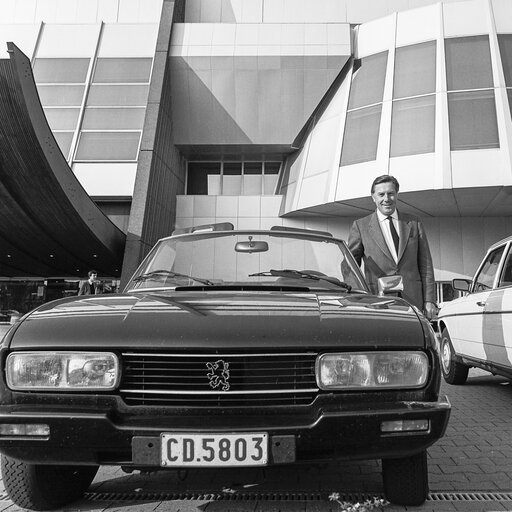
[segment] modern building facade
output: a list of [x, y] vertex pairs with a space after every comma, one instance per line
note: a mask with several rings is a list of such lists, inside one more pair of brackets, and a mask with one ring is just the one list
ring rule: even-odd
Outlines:
[[[156, 240], [178, 228], [227, 220], [239, 227], [269, 227], [276, 224], [321, 229], [346, 239], [351, 222], [373, 210], [368, 188], [377, 175], [392, 173], [401, 183], [398, 209], [419, 216], [427, 229], [441, 301], [449, 299], [451, 278], [471, 276], [487, 246], [511, 233], [512, 225], [512, 4], [507, 0], [428, 1], [413, 0], [10, 0], [1, 5], [0, 42], [12, 41], [30, 60], [39, 97], [49, 125], [71, 173], [99, 208], [126, 237], [121, 267], [106, 277], [125, 280]], [[10, 290], [16, 281], [37, 291], [33, 303], [48, 299], [49, 284], [62, 281], [71, 294], [88, 269], [78, 267], [72, 272], [37, 275], [28, 268], [9, 273], [0, 268], [1, 290]], [[0, 309], [14, 307], [2, 293]], [[19, 310], [29, 307], [17, 298]], [[0, 165], [0, 183], [6, 168]]]

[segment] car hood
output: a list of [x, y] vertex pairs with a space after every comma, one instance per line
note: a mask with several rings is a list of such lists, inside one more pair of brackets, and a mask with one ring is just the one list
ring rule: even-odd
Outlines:
[[6, 341], [13, 349], [46, 348], [58, 349], [95, 348], [151, 350], [216, 349], [245, 349], [348, 348], [420, 348], [426, 344], [423, 329], [416, 313], [405, 301], [391, 297], [377, 297], [365, 294], [248, 292], [163, 291], [156, 293], [145, 293], [75, 297], [47, 303], [24, 317], [17, 327], [9, 332]]

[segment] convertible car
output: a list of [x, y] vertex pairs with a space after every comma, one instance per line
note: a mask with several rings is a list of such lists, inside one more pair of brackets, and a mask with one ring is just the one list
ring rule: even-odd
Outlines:
[[434, 331], [418, 310], [396, 295], [402, 283], [399, 276], [380, 278], [380, 296], [372, 295], [345, 243], [324, 232], [278, 227], [267, 230], [234, 230], [230, 223], [188, 228], [158, 242], [134, 274], [122, 294], [71, 297], [47, 303], [21, 318], [4, 337], [1, 350], [0, 403], [0, 446], [3, 481], [10, 498], [20, 507], [49, 510], [78, 499], [89, 487], [100, 465], [115, 465], [143, 471], [200, 469], [294, 464], [353, 459], [381, 459], [385, 497], [395, 504], [420, 505], [428, 495], [427, 448], [444, 435], [450, 412], [449, 400], [439, 396], [441, 375]]

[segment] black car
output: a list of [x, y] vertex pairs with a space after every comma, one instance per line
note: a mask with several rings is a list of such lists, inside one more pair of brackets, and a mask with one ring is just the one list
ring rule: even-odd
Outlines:
[[258, 466], [352, 459], [381, 459], [385, 493], [393, 504], [420, 505], [428, 494], [427, 448], [444, 434], [450, 411], [449, 401], [439, 397], [440, 373], [434, 333], [425, 317], [403, 299], [386, 293], [399, 289], [400, 278], [381, 279], [382, 295], [372, 295], [345, 243], [327, 233], [279, 227], [268, 230], [234, 230], [230, 223], [189, 229], [159, 241], [137, 270], [122, 294], [70, 297], [47, 303], [22, 318], [6, 335], [1, 348], [0, 415], [0, 446], [3, 480], [10, 498], [21, 507], [48, 510], [79, 498], [92, 481], [100, 465], [118, 465], [142, 470]]

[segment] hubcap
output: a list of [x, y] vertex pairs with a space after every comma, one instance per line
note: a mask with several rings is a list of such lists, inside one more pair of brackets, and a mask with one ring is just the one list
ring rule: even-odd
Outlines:
[[448, 374], [450, 370], [451, 362], [451, 350], [449, 341], [445, 338], [443, 338], [442, 343], [442, 354], [441, 356], [442, 366], [445, 373]]

